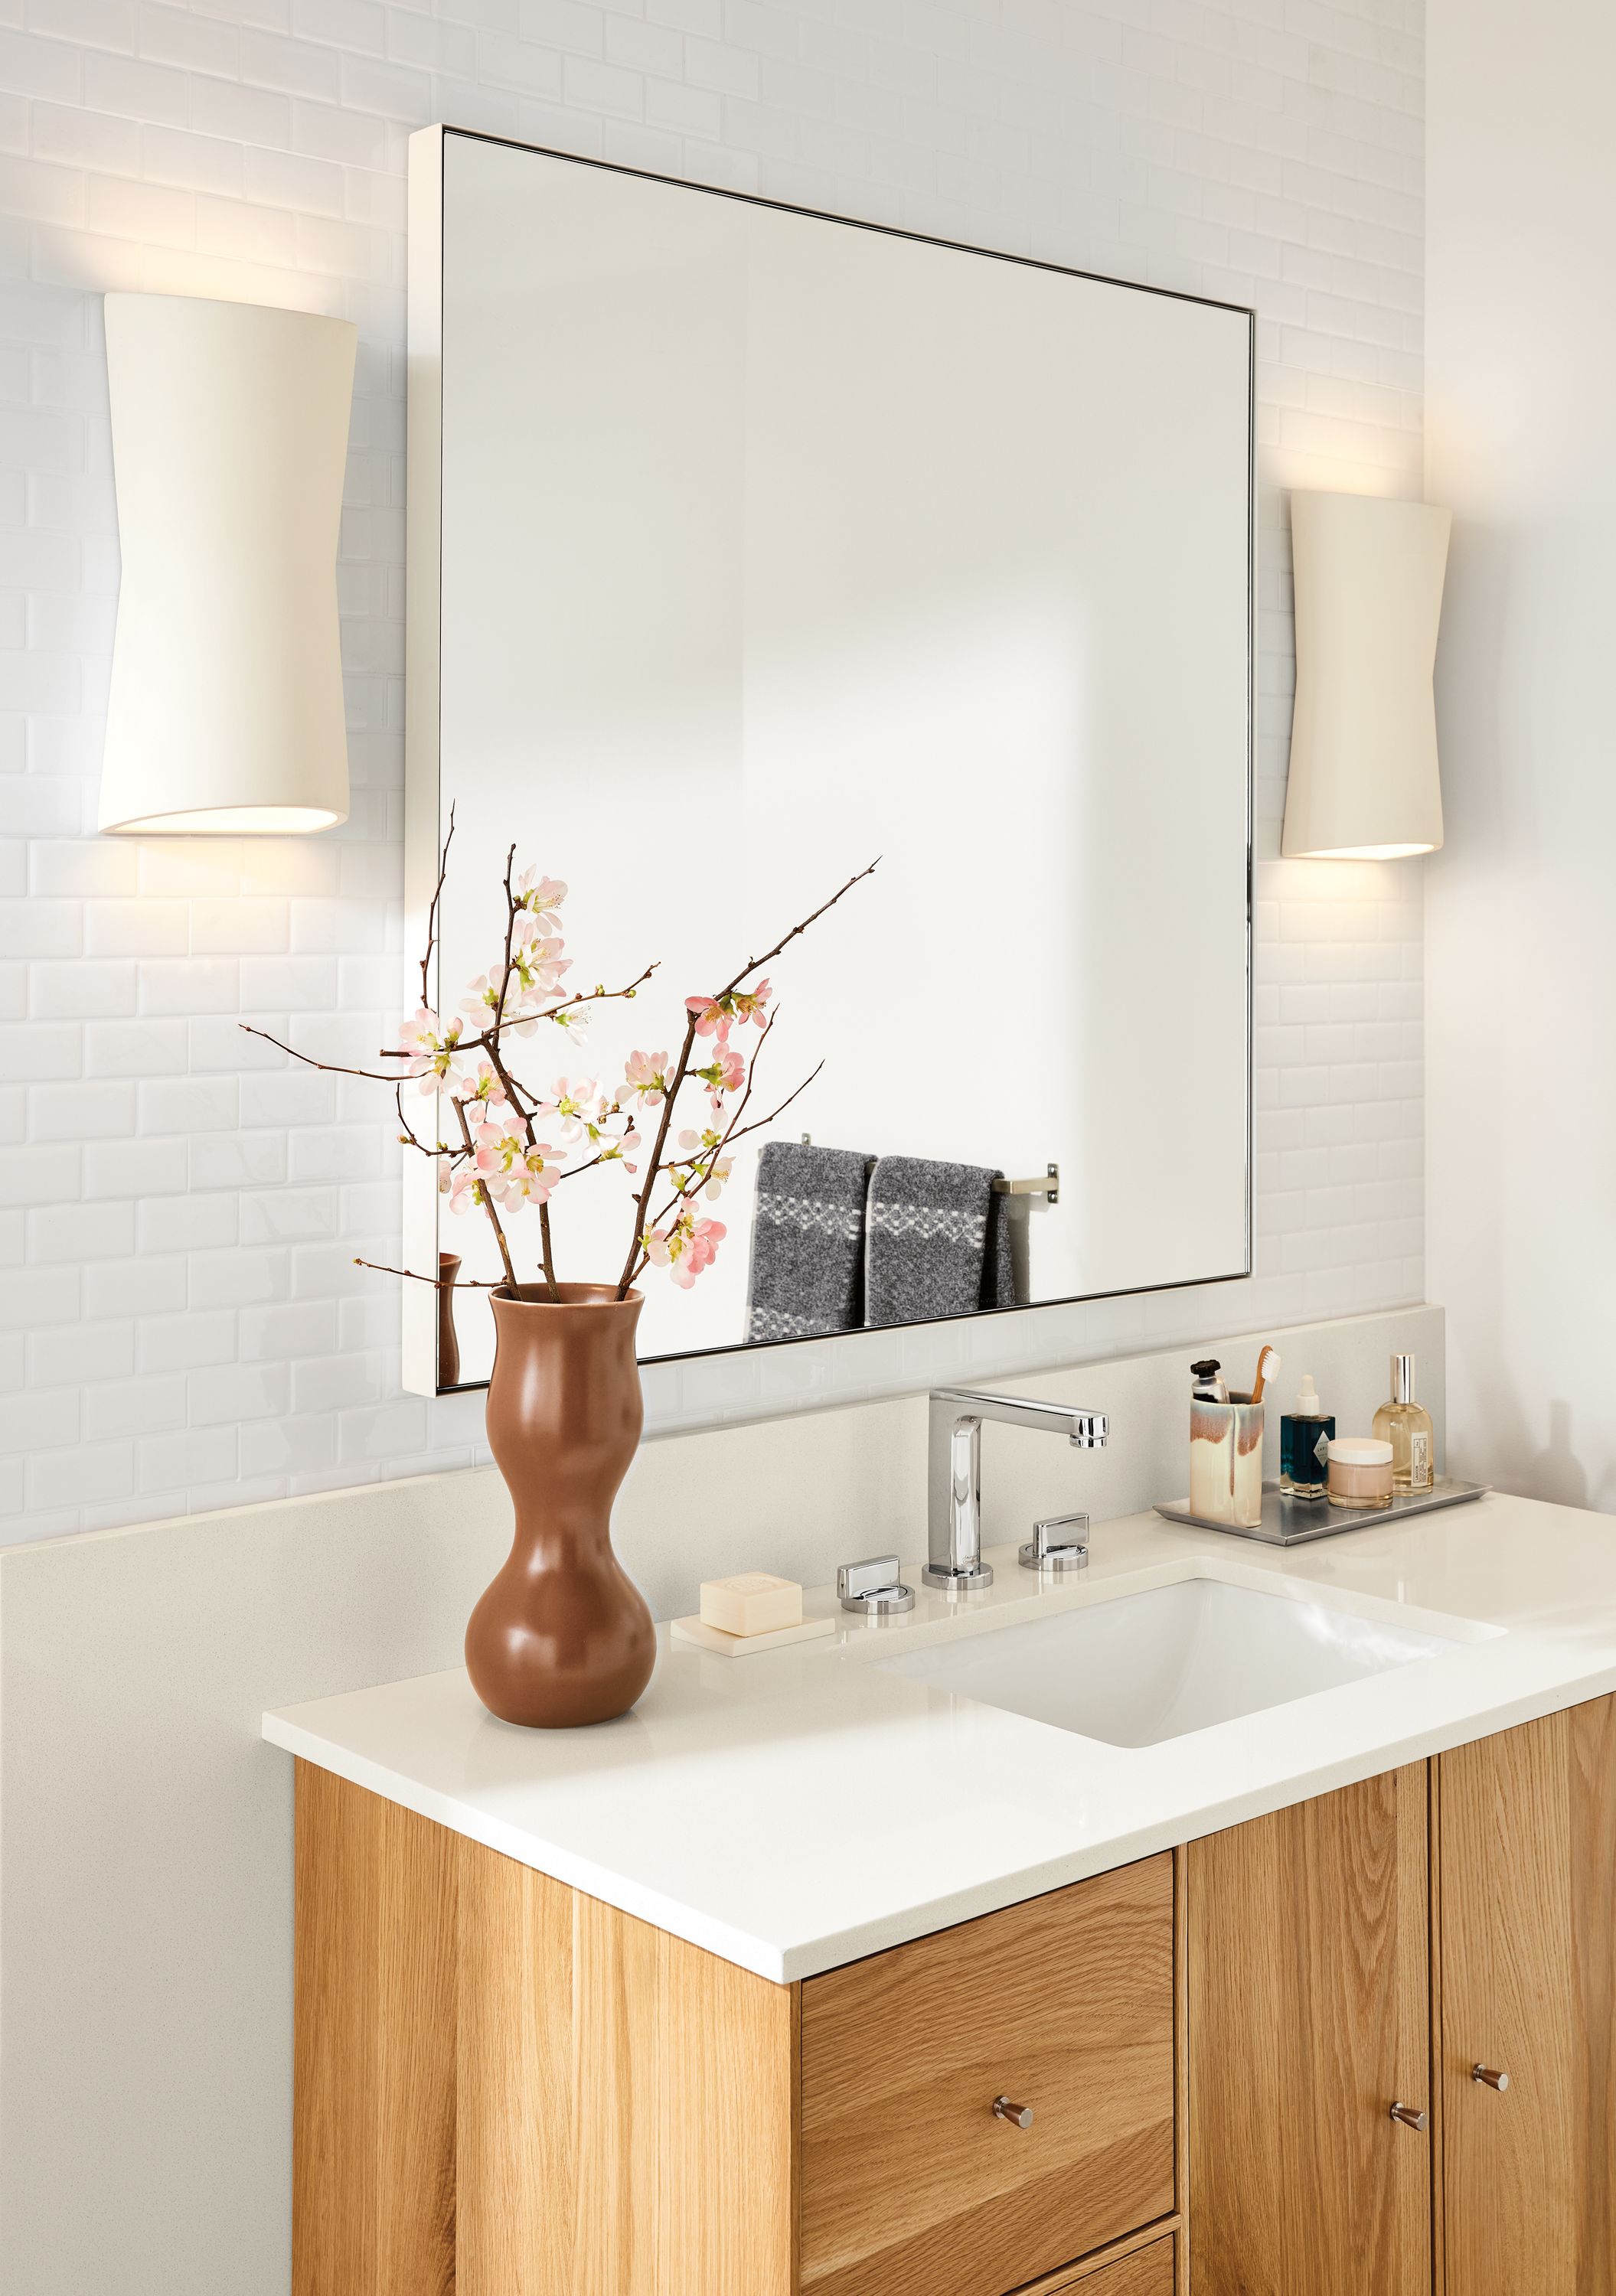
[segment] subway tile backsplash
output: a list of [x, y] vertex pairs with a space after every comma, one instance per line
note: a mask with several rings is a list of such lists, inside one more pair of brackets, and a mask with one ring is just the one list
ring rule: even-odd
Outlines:
[[[32, 0], [0, 24], [0, 1538], [33, 1537], [472, 1463], [481, 1455], [480, 1401], [400, 1395], [393, 1286], [351, 1264], [398, 1251], [394, 1128], [366, 1087], [295, 1071], [234, 1024], [245, 1016], [338, 1058], [376, 1042], [409, 993], [399, 927], [403, 685], [404, 149], [410, 129], [438, 119], [710, 183], [1258, 307], [1260, 506], [1256, 1019], [1256, 1275], [1251, 1283], [652, 1367], [646, 1380], [652, 1428], [693, 1427], [1184, 1341], [1205, 1331], [1312, 1321], [1413, 1301], [1423, 1292], [1421, 883], [1417, 867], [1278, 861], [1292, 666], [1284, 490], [1299, 485], [1415, 495], [1420, 489], [1423, 60], [1420, 0], [439, 0], [438, 6], [250, 0], [192, 7]], [[350, 823], [315, 841], [101, 840], [92, 832], [118, 569], [99, 295], [111, 286], [236, 297], [349, 316], [362, 334], [340, 569], [353, 787]]]

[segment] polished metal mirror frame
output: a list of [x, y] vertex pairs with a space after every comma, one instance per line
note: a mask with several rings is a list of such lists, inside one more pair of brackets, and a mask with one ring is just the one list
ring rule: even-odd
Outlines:
[[[576, 167], [673, 186], [700, 194], [1025, 267], [1243, 316], [1248, 327], [1246, 691], [1245, 1080], [1244, 1252], [1241, 1267], [1178, 1282], [1132, 1286], [1008, 1308], [975, 1309], [979, 1316], [1024, 1316], [1066, 1304], [1249, 1278], [1252, 1271], [1253, 1142], [1251, 952], [1255, 739], [1256, 544], [1255, 310], [1240, 305], [840, 216], [453, 127], [437, 125], [410, 137], [408, 194], [406, 675], [405, 845], [406, 950], [421, 947], [438, 873], [441, 797], [440, 695], [442, 538], [443, 149], [448, 137], [526, 152]], [[481, 1379], [443, 1390], [438, 1381], [438, 1293], [427, 1284], [402, 1283], [403, 1383], [407, 1391], [428, 1395], [486, 1388]], [[403, 1265], [426, 1273], [438, 1267], [439, 1197], [425, 1159], [404, 1159]], [[679, 1361], [768, 1348], [804, 1349], [858, 1336], [855, 1330], [803, 1338], [741, 1341], [644, 1358], [647, 1362]]]

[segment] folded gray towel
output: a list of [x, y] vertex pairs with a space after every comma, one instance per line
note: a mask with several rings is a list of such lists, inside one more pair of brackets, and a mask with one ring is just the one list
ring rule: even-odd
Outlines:
[[863, 1152], [771, 1141], [759, 1152], [749, 1286], [747, 1335], [753, 1341], [801, 1337], [859, 1327], [864, 1322], [864, 1244], [868, 1179], [874, 1160]]
[[991, 1183], [1000, 1174], [984, 1168], [897, 1156], [879, 1159], [871, 1179], [865, 1242], [865, 1322], [872, 1325], [931, 1320], [1016, 1304], [1011, 1254], [1008, 1198], [993, 1192]]

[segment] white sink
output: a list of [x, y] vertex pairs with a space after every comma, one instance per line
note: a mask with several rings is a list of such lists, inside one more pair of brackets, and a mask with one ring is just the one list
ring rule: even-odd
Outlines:
[[1478, 1635], [1471, 1622], [1454, 1620], [1454, 1635], [1437, 1634], [1315, 1600], [1262, 1593], [1214, 1578], [1198, 1577], [1062, 1611], [1046, 1619], [962, 1635], [873, 1663], [884, 1671], [1118, 1746], [1143, 1747], [1280, 1705], [1459, 1647]]

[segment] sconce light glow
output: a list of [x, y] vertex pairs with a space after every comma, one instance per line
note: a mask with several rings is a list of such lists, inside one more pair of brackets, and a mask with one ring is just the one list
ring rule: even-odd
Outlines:
[[346, 819], [349, 791], [334, 572], [357, 329], [349, 322], [268, 308], [174, 296], [113, 293], [105, 298], [112, 435], [122, 567], [98, 823], [102, 832], [233, 835], [311, 833]]
[[1431, 505], [1364, 496], [1298, 491], [1291, 501], [1295, 598], [1297, 676], [1283, 850], [1286, 857], [1385, 860], [1427, 853], [1442, 845], [1443, 831], [1432, 679], [1451, 513]]

